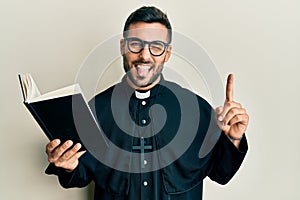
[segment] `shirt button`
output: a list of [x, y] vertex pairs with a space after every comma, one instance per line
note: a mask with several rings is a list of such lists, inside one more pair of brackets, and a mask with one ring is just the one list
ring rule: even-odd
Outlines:
[[144, 165], [147, 165], [147, 160], [144, 160]]
[[148, 183], [147, 181], [144, 181], [143, 184], [145, 187], [149, 184]]
[[142, 105], [146, 105], [146, 101], [142, 101]]
[[146, 120], [144, 118], [142, 121], [142, 124], [146, 124]]

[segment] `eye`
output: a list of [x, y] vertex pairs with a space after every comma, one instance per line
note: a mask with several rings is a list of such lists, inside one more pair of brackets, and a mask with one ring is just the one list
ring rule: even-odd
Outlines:
[[135, 47], [141, 47], [142, 45], [141, 41], [137, 40], [131, 40], [129, 43], [130, 46]]
[[164, 44], [162, 42], [158, 41], [155, 41], [151, 43], [151, 49], [158, 51], [160, 51], [164, 49]]

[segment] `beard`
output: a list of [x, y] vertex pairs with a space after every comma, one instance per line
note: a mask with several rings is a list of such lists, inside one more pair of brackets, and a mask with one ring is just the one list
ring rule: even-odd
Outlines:
[[[135, 86], [140, 87], [146, 87], [150, 85], [160, 77], [163, 68], [163, 64], [160, 64], [156, 65], [155, 63], [147, 61], [140, 59], [132, 62], [132, 67], [129, 64], [127, 59], [125, 55], [123, 55], [123, 66], [124, 70], [126, 73], [126, 75]], [[136, 68], [137, 66], [138, 65], [149, 65], [150, 67], [149, 71], [150, 70], [155, 70], [151, 77], [150, 78], [147, 82], [144, 82], [145, 78], [145, 77], [137, 75], [135, 76], [132, 71], [133, 70], [132, 68]]]

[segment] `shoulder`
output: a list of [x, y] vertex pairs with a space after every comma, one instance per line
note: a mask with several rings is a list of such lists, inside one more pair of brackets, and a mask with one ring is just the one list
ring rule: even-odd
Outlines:
[[105, 89], [102, 91], [96, 94], [90, 101], [90, 102], [93, 101], [105, 100], [111, 98], [111, 96], [113, 92], [115, 87], [121, 83], [116, 83], [118, 84], [113, 85], [106, 89]]
[[97, 94], [91, 99], [90, 99], [88, 103], [92, 109], [93, 108], [97, 106], [95, 105], [102, 105], [101, 107], [105, 106], [109, 106], [106, 104], [110, 103], [111, 96], [115, 86], [117, 85], [114, 85]]
[[110, 97], [116, 85], [112, 85], [114, 86], [111, 86], [108, 88], [102, 91], [96, 95], [95, 96], [94, 98], [97, 99], [105, 98], [106, 97]]
[[211, 110], [212, 107], [208, 101], [199, 95], [192, 91], [186, 88], [184, 88], [178, 84], [177, 83], [165, 80], [163, 80], [165, 81], [161, 84], [171, 91], [178, 97], [176, 98], [182, 98], [182, 100], [185, 100], [196, 99], [200, 108], [205, 108], [209, 110]]

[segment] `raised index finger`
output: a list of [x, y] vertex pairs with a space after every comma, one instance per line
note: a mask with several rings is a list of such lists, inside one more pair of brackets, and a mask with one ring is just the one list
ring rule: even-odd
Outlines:
[[229, 74], [227, 78], [226, 91], [226, 102], [231, 101], [233, 101], [233, 74]]

